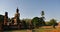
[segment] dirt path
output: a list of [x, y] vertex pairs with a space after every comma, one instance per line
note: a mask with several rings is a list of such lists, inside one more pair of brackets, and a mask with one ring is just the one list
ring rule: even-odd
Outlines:
[[32, 30], [27, 30], [27, 32], [32, 32]]

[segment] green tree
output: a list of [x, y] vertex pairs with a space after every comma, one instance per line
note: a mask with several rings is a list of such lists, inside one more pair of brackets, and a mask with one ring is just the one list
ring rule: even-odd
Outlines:
[[39, 18], [38, 17], [34, 17], [32, 20], [32, 24], [34, 27], [38, 26], [39, 22]]
[[3, 22], [4, 20], [4, 16], [2, 15], [0, 15], [0, 22]]
[[44, 11], [41, 11], [41, 15], [43, 18], [45, 14]]
[[3, 24], [4, 20], [4, 16], [2, 15], [0, 15], [0, 32], [3, 32], [3, 26], [4, 28]]
[[41, 16], [43, 17], [40, 17], [39, 21], [40, 25], [44, 26], [45, 24], [45, 19], [44, 15], [45, 15], [44, 11], [41, 11]]
[[51, 19], [50, 22], [51, 25], [53, 25], [57, 23], [55, 19]]
[[49, 21], [44, 23], [46, 23], [46, 26], [51, 26], [52, 25]]
[[[24, 19], [21, 20], [24, 20], [26, 23], [27, 28], [31, 29], [32, 27], [32, 25], [31, 20], [33, 19], [29, 19], [28, 18]], [[24, 23], [24, 25], [25, 25], [25, 24]]]
[[45, 22], [43, 17], [40, 17], [39, 20], [39, 26], [45, 26]]
[[22, 20], [23, 27], [26, 29], [27, 27], [26, 21]]
[[40, 27], [38, 26], [42, 27], [40, 26], [45, 26], [45, 22], [43, 18], [42, 17], [38, 18], [39, 17], [34, 17], [32, 20], [32, 25], [35, 27]]
[[55, 19], [51, 19], [50, 22], [51, 26], [52, 24], [54, 29], [57, 23]]

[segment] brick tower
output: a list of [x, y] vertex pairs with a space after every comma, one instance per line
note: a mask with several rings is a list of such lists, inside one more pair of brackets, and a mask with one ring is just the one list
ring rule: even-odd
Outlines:
[[8, 12], [5, 12], [4, 19], [4, 25], [7, 25], [8, 19]]
[[14, 25], [15, 25], [19, 24], [20, 20], [19, 18], [20, 16], [19, 9], [17, 7], [16, 12], [14, 19]]

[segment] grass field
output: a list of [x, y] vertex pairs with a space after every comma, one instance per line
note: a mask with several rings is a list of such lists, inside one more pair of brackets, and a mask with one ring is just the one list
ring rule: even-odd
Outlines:
[[39, 29], [27, 30], [20, 30], [8, 31], [6, 32], [60, 32], [60, 28], [58, 27], [57, 26], [55, 30], [52, 26], [50, 27], [51, 26], [47, 27], [40, 27]]

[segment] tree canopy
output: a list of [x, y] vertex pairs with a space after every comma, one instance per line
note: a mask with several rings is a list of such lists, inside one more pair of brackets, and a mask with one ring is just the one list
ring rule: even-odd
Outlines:
[[44, 11], [41, 11], [41, 15], [43, 18], [45, 14]]
[[32, 20], [32, 25], [33, 23], [34, 27], [36, 27], [39, 21], [39, 18], [38, 17], [34, 17]]
[[0, 22], [3, 22], [4, 20], [4, 16], [2, 15], [0, 15]]
[[51, 25], [56, 25], [56, 23], [57, 23], [55, 19], [51, 19], [50, 22]]

